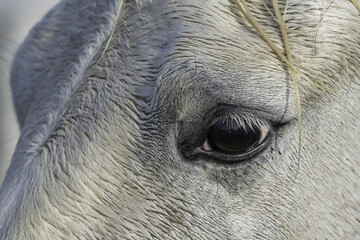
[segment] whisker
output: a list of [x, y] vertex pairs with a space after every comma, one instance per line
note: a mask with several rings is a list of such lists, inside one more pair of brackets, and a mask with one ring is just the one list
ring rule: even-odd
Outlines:
[[267, 172], [271, 174], [276, 175], [275, 172], [269, 171], [269, 169], [268, 169], [261, 164], [262, 163], [255, 162], [256, 164]]
[[[236, 194], [240, 194], [239, 193], [236, 187], [236, 181], [234, 184], [229, 182], [227, 175], [227, 171], [226, 173], [223, 168], [222, 171], [221, 170], [223, 177], [223, 179], [228, 187], [226, 188], [229, 193], [230, 193], [231, 188]], [[235, 177], [234, 179], [236, 179]]]
[[248, 167], [253, 171], [254, 171], [256, 175], [258, 175], [262, 180], [266, 180], [262, 177], [264, 176], [262, 176], [254, 169], [249, 165]]

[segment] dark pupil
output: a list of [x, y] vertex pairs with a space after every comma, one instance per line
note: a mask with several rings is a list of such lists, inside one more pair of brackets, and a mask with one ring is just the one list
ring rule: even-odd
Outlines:
[[216, 124], [210, 128], [209, 139], [210, 143], [214, 149], [227, 152], [231, 152], [235, 153], [247, 151], [251, 149], [258, 144], [261, 138], [261, 130], [257, 127], [253, 126], [252, 128], [245, 122], [244, 126], [239, 125], [235, 120], [228, 119], [228, 120], [220, 122]]

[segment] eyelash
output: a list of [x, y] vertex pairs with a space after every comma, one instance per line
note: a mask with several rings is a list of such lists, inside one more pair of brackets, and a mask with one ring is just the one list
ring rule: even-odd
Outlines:
[[218, 123], [229, 121], [235, 121], [240, 126], [245, 127], [245, 121], [251, 128], [255, 127], [260, 128], [264, 126], [268, 128], [269, 128], [269, 133], [270, 135], [273, 131], [273, 127], [269, 123], [262, 120], [255, 116], [247, 114], [235, 114], [233, 113], [229, 114], [223, 115], [214, 119], [207, 127], [207, 130]]

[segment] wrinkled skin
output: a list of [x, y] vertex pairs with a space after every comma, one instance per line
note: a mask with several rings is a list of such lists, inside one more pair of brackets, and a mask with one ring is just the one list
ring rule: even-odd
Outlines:
[[[287, 14], [288, 33], [295, 65], [314, 81], [336, 91], [318, 90], [299, 77], [302, 107], [301, 163], [297, 180], [293, 183], [297, 167], [298, 141], [297, 113], [294, 90], [288, 69], [247, 22], [232, 2], [225, 0], [126, 1], [116, 24], [115, 19], [119, 1], [64, 0], [51, 11], [31, 32], [19, 50], [13, 65], [11, 81], [21, 136], [0, 192], [0, 239], [255, 239], [355, 239], [360, 237], [360, 191], [359, 186], [360, 120], [360, 19], [359, 12], [350, 1], [334, 1], [317, 31], [315, 44], [315, 30], [329, 1], [291, 1]], [[273, 127], [266, 146], [245, 160], [230, 163], [213, 159], [212, 153], [189, 156], [188, 151], [201, 147], [214, 116], [230, 113], [240, 116], [250, 115]], [[276, 44], [282, 49], [281, 35], [277, 24], [260, 2], [252, 1], [251, 8], [256, 18]]]

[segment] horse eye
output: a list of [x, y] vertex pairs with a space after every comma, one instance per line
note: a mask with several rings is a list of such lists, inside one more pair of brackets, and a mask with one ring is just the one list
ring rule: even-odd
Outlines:
[[210, 127], [207, 138], [205, 142], [202, 147], [206, 151], [214, 151], [229, 155], [242, 154], [249, 152], [256, 149], [259, 146], [266, 140], [269, 133], [269, 127], [265, 126], [250, 125], [248, 122], [244, 121], [242, 123], [231, 118], [223, 121], [220, 121]]

